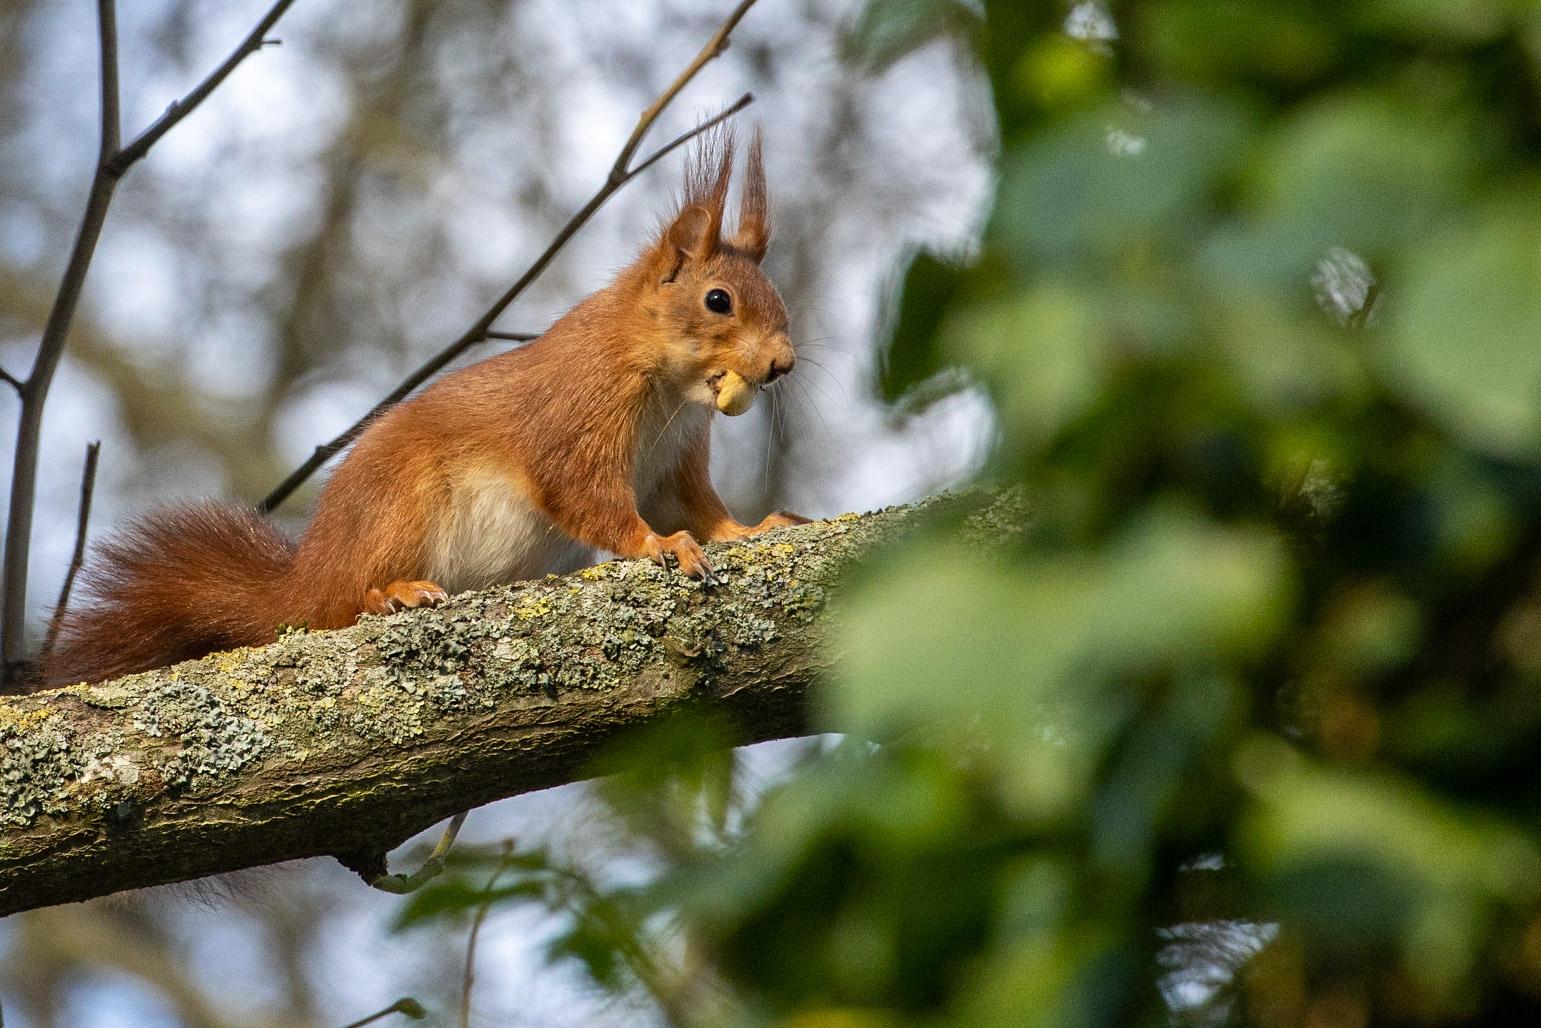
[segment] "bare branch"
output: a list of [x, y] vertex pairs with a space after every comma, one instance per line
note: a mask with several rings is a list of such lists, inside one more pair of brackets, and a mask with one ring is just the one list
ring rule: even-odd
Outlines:
[[26, 598], [42, 414], [116, 186], [127, 169], [144, 155], [166, 133], [206, 99], [247, 55], [264, 45], [263, 37], [294, 0], [279, 0], [235, 52], [191, 92], [126, 147], [120, 149], [120, 125], [115, 0], [97, 0], [101, 105], [99, 158], [80, 227], [58, 291], [46, 321], [33, 367], [24, 383], [6, 375], [21, 399], [15, 447], [3, 576], [3, 610], [0, 614], [0, 687], [14, 682], [24, 670]]
[[485, 340], [492, 340], [522, 342], [529, 342], [539, 337], [539, 333], [516, 333], [497, 331], [488, 331], [484, 333]]
[[52, 651], [66, 611], [75, 579], [83, 563], [98, 460], [101, 444], [99, 440], [88, 443], [82, 475], [76, 534], [73, 553], [61, 589], [60, 596], [46, 634], [41, 654], [44, 658]]
[[468, 816], [469, 811], [463, 811], [450, 819], [437, 843], [420, 868], [411, 874], [391, 874], [385, 872], [386, 856], [384, 852], [369, 854], [361, 860], [357, 857], [350, 858], [350, 863], [371, 887], [400, 896], [413, 892], [442, 873], [453, 845]]
[[373, 1014], [344, 1026], [342, 1028], [362, 1028], [381, 1020], [393, 1014], [400, 1013], [414, 1020], [420, 1020], [427, 1016], [424, 1007], [416, 1000], [410, 997], [404, 997], [389, 1006]]
[[23, 390], [23, 383], [4, 368], [0, 368], [0, 380], [11, 386], [19, 393]]
[[702, 68], [728, 48], [732, 31], [757, 0], [742, 0], [693, 60], [641, 115], [637, 125], [623, 147], [612, 168], [611, 179], [634, 174], [629, 164], [645, 136], [660, 115]]
[[1367, 286], [1364, 298], [1359, 308], [1350, 315], [1347, 321], [1347, 327], [1351, 329], [1360, 329], [1366, 325], [1379, 297], [1380, 289], [1379, 282], [1372, 280]]
[[99, 145], [99, 170], [109, 164], [117, 153], [120, 143], [119, 83], [115, 10], [115, 0], [98, 0], [101, 109], [100, 113], [101, 123]]
[[186, 96], [171, 103], [165, 112], [131, 142], [106, 160], [109, 173], [119, 178], [133, 164], [143, 157], [156, 142], [204, 102], [244, 59], [263, 47], [277, 41], [264, 39], [266, 34], [291, 6], [294, 0], [278, 0], [231, 54]]
[[737, 114], [754, 102], [752, 93], [745, 93], [732, 105], [667, 143], [644, 159], [628, 172], [629, 178], [638, 175], [670, 153]]
[[630, 163], [646, 133], [670, 103], [707, 63], [727, 48], [730, 33], [756, 0], [742, 0], [687, 68], [644, 110], [636, 127], [623, 146], [605, 182], [557, 233], [542, 253], [465, 333], [412, 372], [404, 381], [349, 428], [325, 444], [317, 446], [310, 457], [258, 504], [257, 510], [268, 514], [288, 499], [303, 482], [356, 439], [375, 417], [401, 401], [470, 347], [492, 337], [491, 325], [544, 270], [560, 250], [621, 187], [668, 153], [753, 103], [753, 96], [747, 93], [731, 107], [683, 134], [633, 168]]
[[0, 677], [9, 685], [23, 670], [26, 594], [42, 415], [50, 385], [55, 374], [118, 177], [105, 170], [117, 148], [119, 128], [117, 50], [114, 0], [98, 0], [98, 27], [101, 76], [101, 157], [94, 175], [81, 224], [56, 297], [46, 321], [33, 367], [25, 383], [18, 387], [21, 402], [13, 461], [13, 473], [5, 544], [4, 607], [0, 622]]
[[484, 888], [484, 898], [477, 908], [469, 931], [463, 967], [459, 1022], [460, 1028], [471, 1028], [471, 998], [475, 977], [475, 955], [481, 929], [492, 904], [498, 882], [509, 869], [513, 852], [513, 840], [505, 840], [502, 845], [502, 858]]

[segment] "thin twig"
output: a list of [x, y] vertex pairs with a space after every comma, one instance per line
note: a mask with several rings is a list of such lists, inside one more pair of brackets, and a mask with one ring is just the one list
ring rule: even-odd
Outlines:
[[464, 824], [469, 812], [464, 811], [451, 818], [435, 847], [418, 870], [409, 874], [381, 874], [365, 880], [371, 888], [399, 895], [411, 893], [442, 873], [450, 851], [460, 830]]
[[[639, 926], [636, 931], [629, 929], [615, 933], [614, 946], [644, 989], [655, 1001], [666, 1024], [677, 1027], [703, 1023], [707, 1018], [693, 1016], [689, 1008], [694, 1001], [684, 993], [685, 980], [677, 973], [669, 974], [651, 952]], [[587, 872], [574, 864], [554, 864], [549, 869], [567, 889], [563, 899], [567, 912], [579, 920], [592, 916], [591, 912], [603, 899], [601, 892]]]
[[20, 393], [23, 388], [23, 383], [4, 368], [0, 368], [0, 380], [10, 385]]
[[483, 891], [483, 899], [477, 908], [469, 932], [463, 969], [459, 1024], [461, 1028], [470, 1028], [471, 996], [474, 983], [475, 953], [480, 931], [492, 904], [497, 883], [510, 867], [513, 850], [513, 840], [505, 840], [502, 844], [502, 858], [498, 866], [490, 877]]
[[414, 1020], [420, 1020], [426, 1017], [426, 1012], [421, 1003], [410, 997], [404, 997], [387, 1007], [362, 1019], [350, 1023], [342, 1028], [361, 1028], [396, 1013], [400, 1013]]
[[43, 409], [118, 177], [106, 173], [106, 164], [116, 151], [119, 135], [117, 48], [114, 0], [97, 0], [100, 68], [100, 151], [83, 218], [58, 291], [44, 327], [38, 351], [26, 382], [17, 388], [21, 400], [13, 462], [13, 472], [5, 547], [3, 619], [0, 623], [0, 675], [8, 685], [21, 673], [24, 644], [26, 591], [36, 487], [37, 463]]
[[102, 173], [119, 152], [121, 135], [121, 122], [119, 110], [119, 78], [117, 62], [117, 42], [115, 8], [115, 0], [98, 0], [98, 16], [100, 43], [100, 56], [101, 126], [99, 144], [98, 174]]
[[133, 164], [143, 157], [156, 142], [205, 101], [244, 59], [274, 41], [265, 39], [266, 34], [286, 12], [295, 0], [278, 0], [229, 56], [187, 95], [171, 103], [159, 118], [107, 161], [108, 172], [120, 177]]
[[680, 135], [655, 151], [630, 170], [629, 177], [635, 177], [678, 148], [729, 119], [749, 106], [754, 100], [753, 94], [745, 93], [736, 102], [717, 114]]
[[668, 153], [752, 104], [752, 94], [745, 94], [734, 105], [667, 144], [634, 166], [630, 164], [647, 132], [671, 102], [708, 62], [727, 49], [731, 32], [756, 0], [742, 0], [692, 61], [641, 114], [637, 125], [622, 147], [603, 184], [557, 233], [545, 250], [466, 332], [418, 368], [372, 409], [341, 434], [314, 449], [312, 455], [257, 505], [260, 512], [270, 513], [290, 497], [303, 482], [356, 439], [375, 417], [395, 405], [470, 347], [487, 339], [493, 322], [540, 275], [555, 256], [615, 192]]
[[705, 65], [717, 57], [728, 48], [732, 31], [757, 0], [742, 0], [692, 61], [640, 116], [637, 125], [623, 147], [612, 168], [611, 179], [635, 174], [635, 170], [629, 170], [631, 161], [647, 132], [665, 109]]
[[1374, 306], [1378, 299], [1380, 289], [1379, 282], [1372, 281], [1367, 285], [1365, 296], [1359, 308], [1350, 315], [1346, 324], [1349, 329], [1360, 329], [1366, 325]]
[[130, 166], [143, 157], [161, 137], [202, 103], [246, 56], [262, 46], [263, 36], [294, 1], [279, 0], [242, 44], [211, 74], [126, 147], [121, 148], [115, 0], [98, 0], [101, 114], [99, 156], [82, 219], [65, 271], [44, 327], [33, 366], [24, 383], [7, 376], [18, 392], [20, 403], [6, 535], [3, 580], [3, 611], [0, 615], [0, 684], [10, 684], [24, 667], [25, 610], [42, 415], [116, 185]]
[[484, 335], [484, 339], [491, 340], [522, 342], [528, 342], [538, 338], [538, 333], [516, 333], [497, 331], [487, 331]]
[[66, 611], [75, 579], [83, 563], [98, 460], [101, 444], [99, 440], [88, 443], [82, 475], [76, 534], [73, 553], [62, 585], [59, 599], [49, 625], [41, 652], [41, 658], [46, 658], [52, 651]]

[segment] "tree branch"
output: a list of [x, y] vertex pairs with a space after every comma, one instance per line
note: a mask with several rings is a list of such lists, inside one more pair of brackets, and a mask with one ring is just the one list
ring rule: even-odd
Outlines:
[[21, 397], [6, 534], [3, 582], [3, 611], [0, 615], [0, 688], [15, 682], [24, 666], [26, 598], [42, 414], [116, 186], [129, 167], [145, 155], [162, 136], [200, 105], [246, 56], [263, 45], [263, 36], [294, 1], [279, 0], [235, 52], [192, 91], [126, 147], [120, 148], [120, 127], [115, 0], [98, 0], [101, 111], [99, 156], [81, 224], [60, 285], [45, 325], [31, 372], [24, 383], [9, 379]]
[[469, 932], [463, 965], [459, 1014], [459, 1028], [471, 1028], [471, 1000], [475, 977], [476, 951], [481, 929], [490, 910], [498, 882], [510, 867], [513, 850], [512, 840], [504, 840], [502, 859], [484, 887], [484, 898], [475, 911]]
[[748, 107], [754, 100], [753, 94], [745, 93], [730, 106], [678, 136], [646, 157], [626, 173], [627, 180], [640, 174], [675, 150], [726, 121]]
[[646, 134], [660, 115], [706, 64], [717, 57], [728, 48], [732, 31], [757, 0], [742, 0], [703, 47], [692, 61], [640, 116], [637, 125], [621, 150], [612, 168], [611, 179], [635, 173], [628, 171], [631, 161]]
[[273, 41], [264, 38], [295, 0], [278, 0], [231, 54], [186, 96], [171, 103], [163, 115], [126, 146], [117, 151], [114, 138], [114, 152], [105, 162], [108, 172], [119, 178], [135, 163], [147, 154], [156, 142], [203, 103], [214, 90], [250, 55]]
[[77, 529], [72, 556], [61, 587], [60, 597], [50, 620], [41, 653], [45, 657], [52, 651], [66, 611], [74, 583], [84, 559], [95, 480], [101, 443], [97, 441], [88, 442], [82, 475], [80, 496], [77, 513]]
[[12, 683], [24, 666], [26, 595], [42, 416], [49, 389], [63, 352], [68, 332], [118, 179], [106, 169], [116, 151], [119, 137], [117, 47], [114, 0], [97, 0], [100, 68], [100, 153], [81, 224], [59, 288], [45, 325], [31, 372], [18, 389], [20, 403], [5, 546], [3, 594], [4, 607], [0, 627], [0, 686]]
[[375, 417], [397, 404], [470, 347], [492, 337], [491, 325], [542, 272], [556, 255], [615, 192], [668, 153], [747, 107], [754, 99], [746, 93], [730, 107], [663, 146], [633, 167], [630, 163], [649, 129], [672, 101], [707, 63], [727, 48], [732, 30], [757, 0], [742, 0], [693, 60], [642, 113], [635, 129], [624, 143], [605, 181], [578, 212], [574, 214], [521, 276], [461, 336], [415, 370], [390, 393], [344, 432], [314, 449], [312, 455], [258, 504], [258, 511], [269, 514], [291, 496], [302, 483], [355, 440]]
[[414, 1020], [421, 1020], [427, 1016], [426, 1011], [420, 1003], [411, 997], [404, 997], [387, 1007], [362, 1019], [350, 1023], [342, 1028], [361, 1028], [381, 1020], [393, 1014], [400, 1013]]
[[[331, 854], [365, 873], [382, 868], [386, 851], [449, 815], [493, 800], [587, 777], [591, 757], [614, 733], [695, 705], [722, 716], [743, 743], [803, 733], [808, 687], [827, 669], [825, 601], [848, 563], [919, 522], [920, 513], [956, 499], [778, 530], [755, 540], [708, 548], [725, 583], [711, 590], [645, 562], [613, 562], [560, 578], [465, 595], [440, 608], [372, 619], [340, 631], [292, 634], [265, 648], [240, 650], [96, 686], [78, 685], [0, 701], [0, 914], [296, 858]], [[993, 535], [1023, 515], [997, 500], [975, 517]]]

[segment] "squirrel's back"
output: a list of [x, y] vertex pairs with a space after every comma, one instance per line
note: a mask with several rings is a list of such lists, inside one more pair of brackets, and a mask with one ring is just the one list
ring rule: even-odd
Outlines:
[[271, 642], [281, 619], [282, 579], [293, 561], [294, 545], [276, 526], [252, 510], [201, 501], [159, 510], [101, 544], [85, 569], [82, 594], [64, 616], [56, 644], [42, 662], [42, 680], [49, 685], [102, 680], [195, 658], [219, 650]]

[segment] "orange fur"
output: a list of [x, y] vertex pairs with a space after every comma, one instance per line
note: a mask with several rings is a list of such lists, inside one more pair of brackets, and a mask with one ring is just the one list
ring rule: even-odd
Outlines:
[[[783, 303], [758, 266], [769, 238], [768, 203], [758, 136], [750, 150], [738, 232], [724, 240], [723, 223], [732, 165], [732, 138], [725, 135], [700, 150], [679, 209], [644, 252], [608, 286], [582, 301], [533, 343], [448, 375], [372, 423], [329, 480], [303, 538], [294, 546], [257, 514], [207, 503], [159, 512], [98, 549], [88, 573], [89, 602], [66, 616], [61, 637], [43, 672], [48, 682], [99, 680], [236, 646], [269, 643], [283, 624], [330, 628], [351, 624], [359, 614], [438, 603], [446, 591], [569, 569], [589, 548], [664, 562], [671, 555], [683, 573], [704, 576], [709, 570], [700, 542], [735, 538], [802, 519], [778, 513], [751, 527], [732, 519], [708, 478], [709, 428], [718, 385], [729, 371], [757, 388], [790, 371], [795, 361]], [[703, 298], [716, 289], [729, 295], [730, 313], [709, 310]]]

